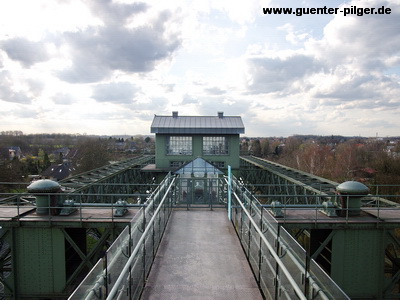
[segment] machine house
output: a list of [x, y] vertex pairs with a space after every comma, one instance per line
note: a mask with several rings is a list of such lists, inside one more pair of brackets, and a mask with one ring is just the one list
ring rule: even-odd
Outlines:
[[239, 135], [245, 131], [241, 116], [224, 116], [223, 112], [218, 112], [217, 116], [179, 116], [177, 112], [173, 112], [171, 116], [155, 116], [151, 126], [151, 132], [156, 134], [156, 156], [155, 161], [157, 170], [162, 171], [174, 171], [197, 158], [200, 157], [209, 162], [220, 169], [225, 169], [230, 165], [233, 170], [239, 169], [240, 161], [239, 155], [240, 145]]

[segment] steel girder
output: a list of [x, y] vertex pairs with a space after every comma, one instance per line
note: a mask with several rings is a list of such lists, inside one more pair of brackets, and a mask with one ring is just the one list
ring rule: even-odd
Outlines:
[[[306, 249], [309, 257], [316, 260], [325, 270], [329, 275], [333, 271], [337, 276], [342, 267], [344, 271], [346, 266], [340, 267], [332, 261], [341, 261], [342, 254], [338, 249], [342, 247], [341, 241], [346, 241], [346, 247], [360, 247], [354, 239], [345, 237], [356, 237], [360, 236], [361, 242], [365, 242], [369, 239], [380, 242], [371, 244], [371, 251], [360, 252], [354, 266], [357, 269], [363, 269], [363, 255], [373, 258], [375, 264], [384, 263], [381, 268], [376, 267], [373, 273], [378, 272], [377, 277], [383, 281], [379, 291], [381, 299], [398, 299], [400, 295], [400, 231], [397, 224], [383, 224], [377, 228], [375, 224], [351, 224], [344, 227], [327, 223], [307, 225], [307, 224], [283, 224], [282, 226], [291, 231], [292, 236]], [[252, 191], [257, 193], [256, 197], [264, 202], [279, 201], [289, 204], [319, 204], [323, 201], [334, 200], [337, 183], [309, 174], [254, 157], [242, 157], [242, 165], [240, 175], [245, 183]], [[398, 208], [398, 204], [378, 196], [369, 196], [368, 202], [364, 202], [363, 206], [377, 206]], [[356, 287], [354, 293], [358, 293]]]
[[264, 203], [270, 203], [274, 201], [278, 201], [284, 204], [321, 204], [325, 201], [332, 201], [332, 197], [335, 195], [334, 191], [337, 183], [325, 179], [317, 176], [279, 165], [259, 158], [251, 157], [241, 157], [241, 170], [240, 177], [242, 177], [245, 183], [250, 185], [253, 192]]
[[141, 172], [141, 169], [146, 165], [154, 161], [154, 156], [140, 156], [135, 158], [129, 159], [124, 161], [109, 165], [69, 178], [60, 182], [61, 186], [66, 188], [66, 192], [78, 193], [82, 194], [80, 201], [85, 202], [99, 202], [103, 203], [110, 202], [114, 202], [118, 200], [106, 195], [119, 194], [145, 194], [147, 190], [150, 190], [153, 183], [152, 174], [150, 173]]
[[[110, 241], [120, 233], [121, 229], [100, 228], [102, 230], [95, 230], [96, 234], [89, 234], [94, 229], [76, 228], [58, 228], [64, 239], [65, 247], [65, 267], [67, 271], [65, 282], [59, 282], [59, 285], [65, 285], [66, 288], [73, 285], [82, 280], [83, 276], [93, 267], [95, 262], [103, 255], [103, 251], [110, 246]], [[17, 248], [22, 247], [17, 232], [18, 228], [11, 227], [11, 228], [2, 229], [1, 244], [0, 252], [2, 253], [1, 261], [0, 276], [0, 284], [4, 287], [0, 293], [0, 298], [3, 297], [10, 299], [30, 298], [31, 296], [26, 294], [18, 289], [19, 276], [24, 275], [17, 270], [25, 270], [28, 268], [34, 272], [35, 261], [31, 261], [31, 267], [21, 267], [22, 259], [16, 257]], [[65, 289], [64, 291], [52, 294], [51, 297], [66, 298], [72, 291]], [[71, 229], [82, 231], [77, 239], [71, 231]], [[86, 249], [87, 241], [90, 237], [92, 241], [90, 249]], [[40, 230], [53, 230], [50, 228], [43, 228]], [[43, 261], [46, 257], [41, 257], [39, 261]], [[75, 257], [72, 262], [67, 260]], [[51, 264], [51, 257], [50, 261], [47, 263]]]

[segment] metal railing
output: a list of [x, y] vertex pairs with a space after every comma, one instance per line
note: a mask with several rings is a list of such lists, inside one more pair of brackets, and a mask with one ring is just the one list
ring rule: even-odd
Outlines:
[[131, 222], [118, 237], [107, 251], [103, 259], [99, 261], [69, 298], [74, 299], [111, 299], [115, 297], [119, 299], [137, 299], [141, 294], [169, 218], [172, 210], [173, 187], [175, 178], [169, 174], [159, 186], [149, 197], [144, 207], [142, 207]]
[[[36, 197], [28, 194], [21, 194], [17, 196], [15, 202], [1, 205], [0, 206], [3, 213], [0, 213], [0, 222], [7, 222], [6, 226], [12, 226], [12, 223], [27, 221], [65, 222], [88, 222], [92, 221], [123, 222], [129, 222], [139, 210], [147, 205], [138, 203], [137, 197], [147, 198], [150, 194], [106, 194], [100, 195], [94, 194], [90, 194], [93, 198], [100, 197], [108, 197], [109, 203], [88, 203], [82, 200], [86, 195], [73, 193], [69, 194], [55, 193], [48, 193], [43, 196], [48, 198], [48, 204], [39, 207], [36, 203]], [[130, 212], [120, 216], [116, 216], [116, 213], [122, 209]], [[36, 212], [38, 208], [48, 212], [39, 214]], [[66, 210], [72, 210], [67, 215], [62, 212]], [[53, 196], [57, 198], [56, 202], [52, 203]], [[120, 199], [124, 199], [122, 203]]]
[[[253, 195], [244, 184], [233, 178], [232, 183], [232, 203], [230, 212], [232, 221], [257, 281], [266, 298], [277, 299], [350, 299], [281, 225], [288, 221], [305, 220], [290, 214], [294, 211], [311, 211], [309, 221], [314, 222], [328, 217], [319, 211], [324, 208], [323, 201], [312, 201], [314, 205], [300, 200], [319, 196], [323, 200], [330, 200], [333, 204], [330, 208], [337, 209], [337, 195], [320, 193], [295, 195], [302, 204], [294, 204], [292, 194], [265, 194]], [[101, 217], [109, 220], [120, 206], [115, 203], [117, 199], [146, 199], [145, 204], [127, 204], [126, 207], [135, 207], [136, 215], [125, 222], [129, 223], [107, 251], [105, 256], [95, 266], [69, 299], [96, 299], [108, 297], [107, 299], [138, 299], [142, 292], [148, 275], [174, 204], [176, 189], [176, 178], [170, 175], [150, 194], [92, 194], [88, 196], [109, 198], [109, 203], [86, 203], [81, 199], [89, 194], [59, 193], [49, 195], [49, 204], [51, 195], [56, 195], [61, 198], [72, 199], [79, 212], [68, 217], [84, 222], [84, 209], [109, 210], [112, 216]], [[396, 195], [363, 195], [361, 209], [369, 215], [375, 216], [375, 222], [400, 221], [398, 212], [400, 205], [389, 200]], [[5, 205], [0, 207], [14, 209], [16, 213], [13, 221], [20, 221], [28, 216], [26, 212], [36, 207], [27, 199], [11, 206]], [[52, 216], [51, 209], [58, 206], [50, 205], [49, 214], [44, 216], [31, 215], [31, 217], [41, 219], [46, 218], [50, 221], [56, 221], [61, 216]], [[282, 209], [283, 215], [279, 218], [274, 217], [267, 211], [275, 208]], [[269, 202], [261, 204], [259, 199], [272, 199], [280, 202], [280, 207]], [[218, 185], [223, 195], [227, 189], [227, 178], [223, 178], [224, 184]], [[346, 215], [339, 220], [349, 221], [353, 219]], [[352, 209], [340, 209], [348, 212]], [[3, 218], [11, 219], [9, 215]]]
[[274, 217], [268, 213], [251, 193], [235, 179], [232, 179], [232, 214], [231, 218], [245, 253], [258, 283], [266, 299], [350, 299], [318, 265], [286, 230], [280, 226]]

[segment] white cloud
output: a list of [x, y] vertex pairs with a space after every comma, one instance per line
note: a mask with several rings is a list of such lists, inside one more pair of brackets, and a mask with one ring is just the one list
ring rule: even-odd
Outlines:
[[52, 99], [55, 104], [66, 105], [70, 105], [74, 103], [76, 101], [72, 95], [68, 93], [64, 93], [60, 92], [58, 93], [52, 97]]
[[128, 82], [110, 82], [112, 83], [100, 84], [93, 87], [93, 93], [92, 98], [99, 102], [107, 102], [125, 104], [130, 104], [134, 102], [134, 99], [139, 90], [136, 86]]
[[287, 135], [297, 133], [367, 135], [376, 130], [385, 135], [395, 134], [399, 126], [400, 62], [400, 33], [397, 26], [400, 15], [400, 3], [396, 0], [359, 0], [347, 1], [333, 0], [326, 4], [335, 7], [342, 5], [362, 7], [391, 7], [391, 15], [345, 16], [341, 15], [269, 16], [262, 15], [262, 7], [309, 7], [316, 2], [300, 2], [292, 0], [245, 1], [209, 0], [138, 1], [128, 0], [36, 1], [6, 0], [0, 2], [0, 112], [5, 118], [0, 130], [21, 130], [27, 132], [79, 132], [84, 128], [85, 132], [99, 134], [148, 133], [153, 114], [168, 114], [177, 109], [181, 115], [215, 115], [217, 111], [224, 111], [226, 115], [241, 115], [246, 125], [246, 135]]
[[390, 7], [393, 12], [389, 15], [366, 15], [362, 17], [337, 15], [324, 29], [324, 38], [320, 40], [311, 40], [306, 44], [306, 48], [320, 58], [325, 58], [327, 63], [331, 66], [339, 65], [343, 64], [354, 70], [368, 73], [376, 71], [381, 71], [387, 67], [385, 61], [390, 57], [394, 55], [398, 56], [399, 52], [400, 34], [397, 25], [400, 15], [400, 4], [396, 1], [374, 1], [363, 0], [359, 1], [353, 1], [346, 6], [371, 7], [379, 7], [383, 6]]
[[307, 40], [311, 37], [309, 33], [296, 30], [293, 24], [287, 23], [286, 24], [277, 28], [279, 30], [286, 32], [286, 40], [293, 44], [297, 45]]
[[314, 72], [318, 72], [323, 66], [311, 56], [299, 54], [283, 59], [279, 58], [263, 57], [249, 58], [248, 63], [248, 79], [249, 91], [254, 94], [279, 92], [279, 94], [284, 94], [289, 92], [296, 93], [298, 90], [294, 84], [297, 80], [301, 80], [306, 76]]
[[99, 2], [93, 2], [92, 9], [100, 12], [100, 16], [103, 18], [104, 26], [89, 27], [85, 30], [77, 32], [66, 32], [64, 36], [65, 42], [70, 48], [72, 66], [59, 72], [60, 78], [70, 83], [83, 82], [96, 82], [108, 78], [113, 71], [136, 72], [149, 72], [154, 70], [157, 63], [167, 59], [179, 48], [181, 42], [178, 33], [167, 32], [166, 27], [171, 17], [171, 13], [167, 11], [159, 12], [154, 19], [147, 20], [148, 25], [134, 28], [125, 28], [125, 22], [136, 13], [143, 12], [147, 9], [147, 5], [141, 4], [121, 7], [106, 0], [101, 6]]
[[7, 71], [0, 71], [0, 100], [7, 102], [26, 104], [32, 103], [33, 98], [30, 94], [28, 89], [27, 89], [22, 86], [18, 86], [11, 73]]
[[26, 36], [33, 41], [38, 41], [48, 34], [55, 34], [66, 31], [74, 31], [83, 29], [89, 25], [99, 24], [98, 20], [92, 16], [87, 5], [81, 1], [57, 1], [37, 0], [33, 1], [17, 0], [3, 0], [0, 5], [0, 37], [5, 36], [10, 38]]
[[1, 42], [0, 47], [7, 53], [8, 57], [21, 63], [25, 67], [29, 68], [36, 63], [45, 61], [49, 59], [48, 53], [44, 44], [39, 42], [33, 42], [27, 39], [18, 37], [10, 39]]

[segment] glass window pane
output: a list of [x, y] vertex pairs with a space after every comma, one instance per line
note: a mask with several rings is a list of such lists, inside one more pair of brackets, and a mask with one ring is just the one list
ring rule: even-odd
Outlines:
[[167, 147], [166, 151], [167, 155], [192, 155], [192, 137], [190, 136], [171, 136], [167, 137], [167, 143], [166, 147]]
[[228, 155], [229, 153], [228, 140], [226, 137], [220, 136], [212, 136], [208, 137], [203, 137], [203, 155]]

